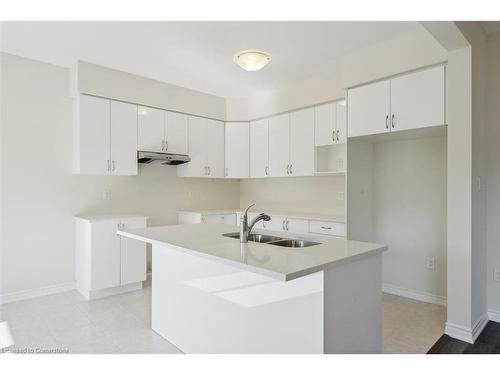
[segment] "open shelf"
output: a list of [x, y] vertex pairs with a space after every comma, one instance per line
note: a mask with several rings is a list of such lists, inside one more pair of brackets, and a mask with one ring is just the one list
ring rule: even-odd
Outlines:
[[316, 156], [315, 167], [315, 175], [345, 175], [346, 147], [346, 143], [336, 144], [324, 146], [316, 146], [315, 149]]

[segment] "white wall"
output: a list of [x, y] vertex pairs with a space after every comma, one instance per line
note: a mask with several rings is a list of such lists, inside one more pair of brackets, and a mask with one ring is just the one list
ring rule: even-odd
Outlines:
[[499, 233], [500, 223], [500, 129], [499, 125], [500, 121], [500, 33], [496, 33], [488, 36], [487, 40], [486, 65], [487, 72], [486, 101], [487, 145], [487, 256], [488, 263], [486, 275], [488, 286], [488, 309], [491, 315], [498, 321], [500, 321], [500, 282], [493, 281], [493, 274], [495, 269], [500, 269], [500, 237]]
[[[2, 195], [3, 264], [2, 273], [3, 288], [0, 294], [7, 294], [30, 289], [69, 283], [74, 280], [74, 242], [73, 215], [84, 211], [122, 213], [129, 212], [149, 215], [151, 225], [174, 224], [176, 209], [226, 207], [234, 207], [239, 205], [239, 181], [226, 180], [190, 179], [176, 178], [175, 167], [141, 166], [138, 176], [126, 177], [71, 175], [72, 135], [71, 102], [69, 95], [69, 70], [62, 68], [10, 55], [2, 55], [2, 123], [3, 137], [1, 146], [3, 190]], [[102, 201], [103, 190], [112, 190], [112, 201]]]
[[[378, 243], [388, 244], [389, 250], [383, 254], [383, 282], [387, 288], [398, 288], [402, 292], [415, 294], [421, 298], [440, 303], [446, 302], [446, 199], [447, 190], [446, 173], [446, 136], [374, 143], [373, 151], [373, 240]], [[435, 258], [435, 270], [429, 270], [426, 266], [426, 257]]]
[[[291, 212], [320, 213], [343, 217], [344, 216], [345, 204], [344, 200], [345, 180], [343, 176], [324, 176], [320, 177], [301, 177], [285, 178], [255, 179], [241, 180], [240, 185], [240, 206], [245, 207], [256, 202], [256, 207], [266, 210], [282, 210]], [[339, 199], [339, 192], [344, 196]]]

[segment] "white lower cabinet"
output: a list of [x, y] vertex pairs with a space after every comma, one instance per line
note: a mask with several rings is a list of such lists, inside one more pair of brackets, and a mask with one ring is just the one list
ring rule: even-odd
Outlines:
[[116, 230], [145, 228], [147, 218], [142, 216], [122, 216], [112, 217], [95, 216], [91, 217], [76, 217], [75, 263], [77, 290], [88, 299], [98, 298], [142, 288], [142, 283], [146, 278], [146, 245], [142, 242], [120, 237]]
[[328, 235], [333, 236], [344, 237], [346, 232], [345, 223], [334, 222], [330, 221], [310, 220], [309, 223], [309, 232], [315, 234]]
[[193, 212], [183, 211], [177, 213], [178, 224], [206, 224], [210, 223], [221, 224], [236, 225], [237, 221], [237, 213], [223, 213], [225, 212], [209, 214], [198, 212]]

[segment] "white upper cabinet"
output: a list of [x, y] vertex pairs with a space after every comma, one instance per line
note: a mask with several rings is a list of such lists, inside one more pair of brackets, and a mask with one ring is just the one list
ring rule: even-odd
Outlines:
[[164, 150], [165, 130], [165, 111], [153, 108], [139, 106], [138, 111], [138, 151], [153, 151], [160, 152]]
[[189, 115], [188, 120], [188, 151], [191, 161], [187, 163], [178, 166], [178, 175], [185, 177], [202, 177], [207, 175], [207, 157], [206, 153], [207, 141], [207, 132], [206, 119]]
[[249, 178], [250, 151], [249, 146], [250, 143], [249, 122], [228, 122], [225, 126], [225, 176], [228, 178]]
[[343, 100], [335, 103], [336, 111], [336, 128], [335, 137], [336, 143], [345, 143], [347, 136], [347, 113], [346, 102], [347, 101]]
[[404, 75], [387, 80], [350, 89], [348, 93], [348, 136], [352, 137], [396, 131], [443, 125], [445, 124], [445, 66], [439, 66], [428, 69]]
[[146, 107], [139, 107], [138, 114], [139, 122], [138, 139], [138, 150], [143, 151], [149, 151], [164, 152], [180, 154], [187, 154], [188, 148], [188, 116], [184, 114]]
[[137, 112], [138, 110], [137, 105], [115, 101], [111, 101], [110, 113], [111, 123], [111, 173], [117, 175], [137, 175]]
[[445, 123], [445, 82], [444, 65], [433, 68], [398, 77], [391, 80], [391, 131], [395, 131], [442, 125]]
[[269, 142], [268, 119], [264, 119], [250, 122], [250, 177], [257, 178], [265, 177], [269, 176]]
[[178, 176], [185, 177], [207, 177], [224, 178], [224, 123], [220, 121], [207, 119], [193, 116], [188, 116], [188, 151], [191, 161], [178, 166]]
[[85, 174], [109, 174], [110, 166], [110, 100], [84, 95], [80, 95], [79, 99], [75, 99], [74, 106], [74, 138], [73, 153], [74, 173]]
[[215, 120], [206, 119], [207, 133], [207, 165], [207, 176], [212, 177], [221, 178], [225, 176], [224, 163], [225, 135], [224, 122]]
[[335, 103], [328, 103], [315, 107], [315, 146], [322, 146], [334, 144], [336, 139], [335, 137], [336, 125], [336, 108]]
[[269, 176], [274, 177], [289, 176], [290, 158], [290, 114], [284, 114], [282, 115], [276, 116], [269, 118]]
[[102, 175], [108, 174], [115, 175], [137, 175], [137, 105], [84, 95], [80, 95], [75, 101], [74, 126], [74, 167], [74, 173]]
[[185, 114], [167, 111], [165, 113], [165, 151], [171, 153], [188, 155], [188, 116]]
[[352, 137], [375, 134], [389, 131], [390, 111], [390, 81], [382, 81], [370, 84], [348, 90], [348, 136]]
[[315, 146], [328, 146], [334, 144], [345, 143], [347, 134], [346, 133], [347, 128], [346, 119], [346, 103], [344, 99], [342, 101], [324, 104], [315, 107]]
[[298, 111], [292, 112], [290, 116], [290, 162], [288, 175], [292, 176], [312, 176], [314, 173], [314, 135], [315, 117], [314, 108], [308, 108]]

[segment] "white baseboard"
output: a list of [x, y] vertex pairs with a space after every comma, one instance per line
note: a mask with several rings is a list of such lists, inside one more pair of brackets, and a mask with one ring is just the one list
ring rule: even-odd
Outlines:
[[494, 310], [490, 309], [489, 311], [488, 309], [488, 316], [489, 320], [500, 323], [500, 311], [496, 310]]
[[62, 284], [44, 287], [3, 294], [0, 295], [0, 305], [14, 302], [28, 299], [40, 297], [48, 295], [60, 293], [76, 289], [76, 282], [71, 282]]
[[476, 323], [470, 328], [447, 322], [445, 329], [445, 334], [453, 338], [473, 344], [484, 328], [488, 322], [489, 318], [487, 314], [482, 315]]
[[381, 286], [384, 293], [391, 294], [420, 301], [430, 303], [446, 306], [447, 302], [447, 298], [442, 296], [432, 294], [425, 292], [417, 291], [410, 289], [393, 285], [385, 283]]
[[77, 285], [77, 289], [79, 293], [83, 295], [87, 300], [93, 300], [98, 299], [129, 292], [139, 290], [143, 288], [143, 281], [139, 282], [128, 284], [121, 286], [98, 290], [90, 291], [85, 290], [81, 288]]

